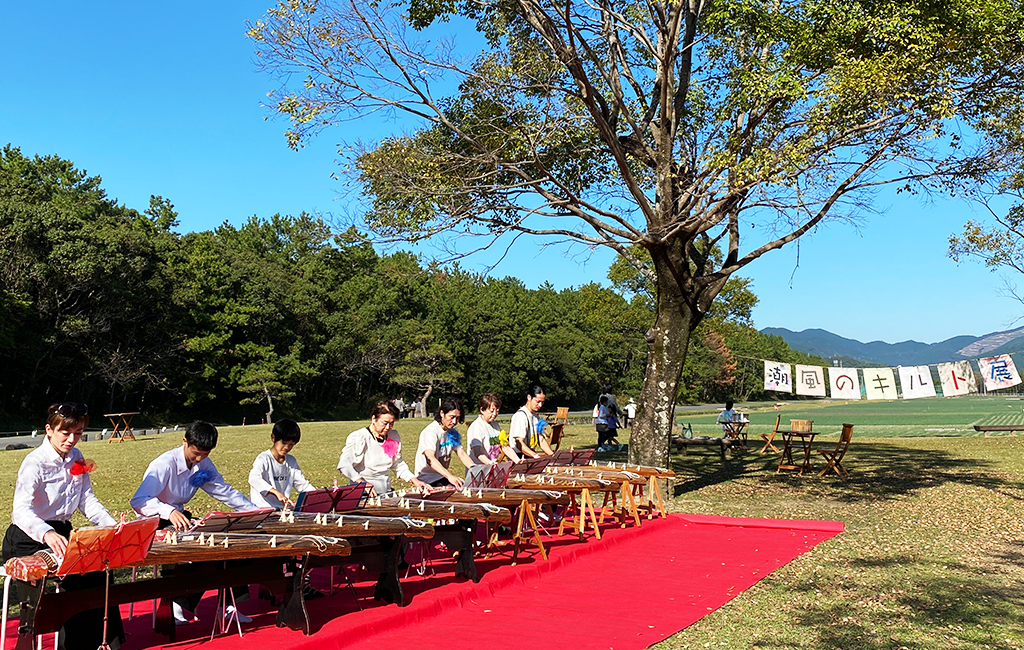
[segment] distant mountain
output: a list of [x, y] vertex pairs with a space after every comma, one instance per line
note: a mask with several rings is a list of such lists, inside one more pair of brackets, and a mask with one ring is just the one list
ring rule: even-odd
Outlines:
[[810, 329], [796, 332], [783, 328], [763, 328], [762, 333], [781, 336], [794, 350], [827, 358], [845, 357], [886, 366], [911, 365], [922, 365], [976, 358], [1024, 351], [1024, 328], [992, 333], [981, 337], [959, 336], [933, 344], [926, 344], [915, 341], [906, 341], [892, 344], [879, 341], [866, 343], [842, 337], [822, 329]]

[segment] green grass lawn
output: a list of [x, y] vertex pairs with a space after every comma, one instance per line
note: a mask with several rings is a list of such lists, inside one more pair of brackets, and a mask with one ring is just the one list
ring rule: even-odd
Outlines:
[[[845, 463], [851, 475], [845, 480], [775, 474], [779, 456], [751, 453], [731, 455], [724, 460], [710, 447], [671, 457], [677, 478], [670, 509], [679, 512], [751, 517], [828, 519], [846, 522], [846, 531], [782, 567], [715, 612], [655, 647], [662, 649], [736, 648], [769, 649], [816, 648], [871, 649], [1024, 649], [1024, 435], [980, 436], [968, 425], [994, 417], [1017, 417], [1024, 402], [997, 398], [842, 404], [800, 403], [782, 406], [783, 424], [791, 418], [813, 419], [817, 430], [837, 432], [842, 421], [855, 423], [853, 443]], [[149, 460], [180, 442], [180, 434], [167, 433], [124, 443], [88, 442], [81, 445], [84, 454], [100, 464], [93, 476], [96, 492], [112, 512], [124, 510]], [[338, 475], [335, 468], [347, 434], [366, 422], [304, 423], [303, 440], [294, 451], [307, 476], [317, 485], [330, 485]], [[270, 426], [222, 427], [221, 442], [211, 457], [228, 480], [247, 492], [247, 475], [256, 454], [268, 445]], [[0, 502], [10, 503], [17, 468], [27, 451], [10, 451], [2, 453]], [[411, 463], [417, 436], [427, 420], [401, 420], [404, 457]], [[592, 426], [568, 426], [566, 445], [593, 446], [596, 436]], [[752, 413], [754, 432], [769, 430], [777, 414], [770, 408]], [[713, 414], [680, 417], [714, 436]], [[193, 502], [193, 512], [204, 513], [216, 505], [202, 492]], [[729, 549], [742, 556], [744, 548]], [[9, 507], [0, 516], [9, 519]]]
[[[855, 435], [884, 437], [923, 436], [947, 436], [984, 435], [972, 429], [975, 424], [1024, 424], [1024, 399], [1018, 398], [970, 396], [971, 397], [849, 402], [827, 400], [784, 403], [775, 411], [772, 405], [757, 403], [738, 406], [750, 416], [752, 430], [759, 432], [773, 427], [777, 416], [781, 416], [781, 428], [788, 428], [789, 419], [805, 419], [814, 420], [814, 430], [837, 433], [844, 422], [856, 424]], [[714, 435], [716, 413], [679, 414], [677, 421], [692, 424], [695, 433]]]

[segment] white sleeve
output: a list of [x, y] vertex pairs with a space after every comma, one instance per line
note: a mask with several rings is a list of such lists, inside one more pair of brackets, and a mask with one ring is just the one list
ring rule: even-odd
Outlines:
[[402, 457], [401, 452], [401, 448], [399, 448], [392, 463], [392, 469], [398, 478], [410, 482], [414, 476], [407, 463]]
[[139, 487], [130, 501], [131, 506], [139, 515], [152, 516], [157, 515], [165, 519], [169, 518], [175, 507], [159, 500], [158, 496], [170, 479], [170, 467], [163, 463], [158, 458], [149, 465]]
[[253, 494], [266, 495], [274, 486], [266, 479], [271, 473], [270, 472], [265, 454], [261, 453], [255, 459], [251, 470], [248, 479], [249, 484]]
[[517, 410], [513, 415], [510, 425], [510, 429], [509, 434], [510, 438], [516, 438], [524, 440], [529, 440], [529, 420], [521, 410]]
[[363, 480], [362, 476], [355, 470], [354, 465], [358, 463], [362, 463], [366, 449], [366, 439], [361, 433], [362, 430], [358, 430], [349, 435], [347, 439], [338, 463], [338, 470], [345, 476], [355, 483]]
[[[32, 496], [42, 490], [37, 463], [31, 456], [24, 460], [19, 469], [15, 489], [11, 522], [36, 541], [42, 543], [43, 535], [54, 529], [42, 519], [36, 515], [32, 507]], [[43, 444], [47, 444], [44, 440]]]

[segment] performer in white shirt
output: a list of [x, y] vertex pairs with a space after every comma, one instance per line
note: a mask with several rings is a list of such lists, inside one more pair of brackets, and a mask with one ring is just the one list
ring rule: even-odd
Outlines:
[[[2, 545], [2, 556], [5, 563], [9, 558], [27, 556], [49, 547], [57, 556], [64, 556], [72, 529], [70, 518], [78, 510], [96, 525], [111, 526], [117, 523], [93, 493], [89, 473], [97, 467], [94, 462], [85, 460], [81, 451], [76, 448], [89, 421], [87, 405], [73, 402], [65, 402], [49, 406], [45, 428], [46, 440], [26, 456], [18, 471], [10, 526], [7, 530]], [[76, 614], [67, 620], [61, 634], [61, 643], [66, 650], [94, 650], [102, 643], [103, 609], [93, 609]], [[68, 575], [61, 582], [61, 589], [67, 591], [104, 585], [103, 574]], [[125, 638], [117, 606], [108, 610], [108, 625], [107, 644], [116, 649]]]
[[281, 509], [286, 505], [295, 506], [290, 497], [293, 486], [299, 492], [316, 490], [314, 486], [305, 478], [295, 458], [290, 453], [301, 437], [300, 427], [294, 420], [286, 419], [275, 423], [271, 434], [272, 444], [271, 449], [261, 452], [256, 458], [249, 476], [250, 500], [257, 506]]
[[[524, 406], [514, 413], [510, 425], [509, 431], [511, 447], [519, 456], [537, 458], [543, 455], [533, 449], [530, 445], [530, 441], [537, 429], [537, 420], [536, 415], [543, 406], [546, 396], [543, 388], [539, 384], [534, 384], [528, 389]], [[539, 436], [539, 444], [546, 455], [552, 455], [553, 451], [548, 444], [546, 438]]]
[[[500, 430], [495, 422], [501, 406], [500, 397], [494, 393], [487, 393], [482, 396], [479, 404], [480, 416], [469, 425], [467, 432], [467, 445], [470, 455], [474, 461], [484, 464], [494, 464], [498, 458], [491, 458], [490, 451], [492, 447], [491, 439], [499, 436]], [[506, 445], [501, 445], [501, 450], [505, 452], [512, 459], [514, 452]]]
[[456, 426], [462, 419], [462, 405], [457, 399], [449, 397], [442, 400], [434, 420], [420, 434], [415, 463], [415, 472], [418, 479], [434, 487], [452, 486], [458, 489], [462, 488], [464, 480], [449, 471], [452, 453], [456, 454], [466, 468], [476, 465], [464, 449]]
[[[216, 499], [235, 510], [252, 510], [258, 508], [238, 490], [227, 484], [208, 456], [217, 445], [218, 431], [211, 423], [197, 420], [187, 427], [181, 448], [177, 447], [162, 454], [149, 464], [139, 487], [129, 503], [139, 515], [149, 516], [158, 515], [161, 519], [161, 526], [172, 526], [179, 531], [191, 527], [192, 514], [184, 508], [200, 488]], [[182, 624], [198, 620], [183, 610], [194, 611], [202, 597], [200, 593], [174, 599], [174, 616], [177, 624]], [[248, 598], [248, 586], [239, 586], [234, 589], [236, 601]], [[250, 622], [251, 618], [234, 611], [234, 605], [227, 607], [229, 616], [237, 616], [241, 622]]]
[[370, 484], [369, 493], [373, 496], [384, 494], [392, 490], [390, 474], [393, 472], [397, 477], [410, 483], [417, 488], [425, 488], [429, 486], [415, 477], [401, 456], [401, 438], [393, 427], [401, 412], [392, 402], [380, 401], [372, 408], [370, 425], [351, 433], [348, 437], [338, 463], [338, 470], [354, 483], [365, 482]]

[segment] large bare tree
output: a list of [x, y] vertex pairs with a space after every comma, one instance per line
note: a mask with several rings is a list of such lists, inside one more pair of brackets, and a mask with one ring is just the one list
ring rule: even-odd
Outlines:
[[[1010, 136], [1021, 124], [1023, 24], [1019, 3], [1009, 1], [663, 0], [411, 0], [404, 2], [352, 0], [283, 2], [248, 27], [261, 64], [282, 82], [270, 105], [291, 120], [290, 145], [349, 119], [403, 119], [409, 130], [363, 147], [355, 146], [345, 163], [370, 205], [362, 225], [377, 237], [416, 240], [442, 233], [482, 238], [482, 246], [507, 233], [523, 233], [614, 249], [642, 271], [657, 288], [657, 316], [647, 335], [647, 367], [630, 451], [632, 461], [665, 464], [675, 396], [688, 340], [731, 275], [765, 253], [796, 240], [827, 218], [848, 218], [869, 209], [873, 192], [884, 185], [969, 194], [1017, 165], [1019, 150]], [[650, 264], [630, 252], [634, 243], [650, 252]], [[359, 126], [341, 132], [356, 140]]]

